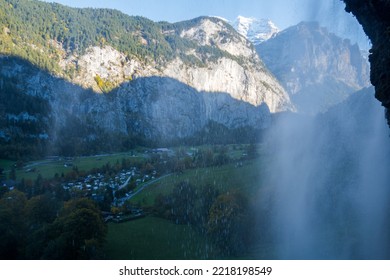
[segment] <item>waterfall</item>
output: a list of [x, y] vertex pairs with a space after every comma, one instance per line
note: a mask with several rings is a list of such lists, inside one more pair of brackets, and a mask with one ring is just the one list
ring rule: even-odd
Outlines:
[[390, 257], [389, 242], [390, 238], [389, 225], [389, 173], [390, 147], [389, 130], [384, 117], [383, 109], [374, 97], [373, 89], [369, 88], [354, 94], [348, 100], [324, 113], [312, 118], [288, 115], [279, 117], [268, 137], [268, 144], [273, 157], [268, 185], [272, 190], [268, 198], [273, 200], [270, 221], [276, 257], [283, 259], [382, 259]]

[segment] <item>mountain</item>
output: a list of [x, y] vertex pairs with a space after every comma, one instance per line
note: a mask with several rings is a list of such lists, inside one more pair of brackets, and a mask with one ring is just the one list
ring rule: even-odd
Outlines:
[[343, 39], [327, 31], [327, 29], [319, 26], [317, 22], [302, 22], [283, 31], [256, 47], [259, 54], [267, 66], [285, 87], [298, 111], [311, 114], [322, 112], [346, 99], [349, 95], [369, 85], [369, 67], [367, 62], [360, 52], [358, 45], [352, 45], [349, 40]]
[[261, 19], [251, 18], [240, 16], [238, 16], [236, 20], [231, 24], [237, 31], [239, 33], [252, 42], [255, 46], [271, 38], [280, 31], [273, 22], [268, 19]]
[[43, 153], [78, 154], [124, 149], [132, 145], [145, 143], [160, 144], [199, 137], [213, 129], [226, 133], [224, 141], [230, 141], [228, 135], [245, 137], [244, 130], [250, 134], [268, 126], [271, 113], [293, 109], [289, 97], [277, 80], [265, 67], [252, 45], [223, 20], [207, 17], [202, 17], [178, 23], [154, 22], [141, 17], [131, 17], [114, 10], [100, 9], [73, 9], [58, 4], [23, 0], [0, 0], [0, 97], [2, 101], [0, 109], [0, 128], [1, 156], [16, 158], [25, 155], [37, 156]]
[[58, 78], [22, 59], [13, 57], [1, 57], [0, 78], [0, 138], [1, 146], [0, 153], [2, 157], [19, 157], [18, 152], [31, 157], [47, 153], [69, 155], [87, 154], [129, 148], [141, 144], [149, 144], [161, 145], [173, 143], [178, 140], [201, 141], [201, 139], [190, 139], [194, 136], [202, 136], [202, 131], [220, 127], [224, 129], [225, 137], [246, 131], [254, 136], [259, 130], [268, 126], [270, 121], [270, 113], [267, 105], [254, 106], [246, 102], [236, 100], [226, 93], [214, 92], [200, 92], [193, 88], [174, 79], [156, 76], [135, 79], [106, 94], [97, 94], [92, 90], [75, 85], [64, 79]]
[[215, 91], [229, 93], [233, 98], [246, 101], [254, 105], [259, 105], [265, 102], [273, 113], [289, 107], [288, 95], [264, 66], [250, 43], [243, 38], [226, 22], [217, 18], [201, 17], [188, 21], [172, 24], [164, 22], [156, 23], [141, 17], [131, 17], [114, 10], [102, 9], [74, 9], [53, 3], [49, 4], [37, 1], [0, 0], [0, 9], [3, 15], [0, 20], [1, 39], [0, 52], [4, 54], [16, 55], [26, 59], [38, 66], [83, 87], [92, 87], [95, 91], [106, 92], [133, 78], [152, 76], [172, 77], [202, 91]]

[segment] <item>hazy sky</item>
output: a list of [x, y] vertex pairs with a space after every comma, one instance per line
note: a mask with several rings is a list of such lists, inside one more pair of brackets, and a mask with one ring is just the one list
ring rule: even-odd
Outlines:
[[239, 15], [248, 17], [265, 18], [271, 19], [279, 28], [283, 29], [296, 24], [304, 20], [316, 20], [320, 21], [322, 25], [327, 26], [332, 31], [345, 36], [347, 34], [355, 41], [354, 37], [363, 38], [362, 42], [366, 41], [365, 37], [360, 27], [355, 19], [344, 11], [344, 3], [339, 0], [43, 0], [47, 2], [57, 2], [68, 6], [79, 7], [88, 7], [111, 8], [117, 9], [129, 15], [138, 15], [146, 17], [155, 21], [164, 21], [175, 22], [194, 18], [203, 15], [211, 15], [224, 17], [229, 20], [233, 20]]

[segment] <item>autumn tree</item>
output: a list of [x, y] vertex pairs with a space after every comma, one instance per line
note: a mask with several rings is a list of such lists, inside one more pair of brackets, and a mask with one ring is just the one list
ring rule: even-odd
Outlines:
[[229, 255], [242, 251], [246, 244], [247, 233], [250, 222], [248, 210], [249, 208], [247, 199], [242, 194], [237, 191], [219, 195], [211, 206], [209, 213], [209, 218], [207, 226], [208, 233], [225, 253]]
[[102, 258], [102, 251], [107, 229], [100, 212], [97, 206], [90, 200], [84, 198], [69, 201], [65, 203], [64, 207], [59, 216], [52, 225], [49, 235], [49, 242], [47, 248], [44, 253], [43, 258], [52, 259], [93, 259]]

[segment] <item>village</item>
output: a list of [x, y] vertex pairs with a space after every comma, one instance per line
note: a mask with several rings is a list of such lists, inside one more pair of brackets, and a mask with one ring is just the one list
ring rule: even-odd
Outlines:
[[129, 170], [123, 170], [113, 178], [108, 178], [103, 174], [99, 173], [95, 174], [90, 174], [84, 178], [80, 178], [74, 182], [67, 182], [62, 184], [62, 188], [73, 193], [77, 193], [84, 192], [85, 196], [89, 197], [98, 202], [103, 200], [104, 193], [106, 190], [108, 188], [112, 190], [114, 199], [113, 202], [113, 206], [122, 206], [126, 198], [130, 197], [133, 192], [132, 190], [126, 192], [122, 198], [116, 198], [115, 193], [119, 190], [121, 190], [128, 186], [130, 182], [135, 182], [135, 187], [142, 183], [155, 179], [156, 171], [153, 171], [153, 176], [146, 175], [142, 175], [138, 169], [134, 167]]
[[[211, 147], [190, 147], [174, 149], [163, 148], [145, 149], [116, 154], [104, 154], [82, 157], [68, 157], [50, 156], [40, 161], [28, 163], [15, 163], [10, 170], [7, 177], [17, 179], [0, 181], [5, 190], [12, 190], [18, 184], [17, 180], [25, 183], [27, 192], [32, 188], [30, 196], [39, 192], [35, 186], [39, 180], [49, 180], [48, 186], [55, 186], [61, 189], [62, 199], [66, 200], [76, 198], [87, 198], [96, 202], [99, 206], [106, 221], [120, 222], [145, 216], [145, 210], [138, 199], [132, 199], [150, 185], [173, 174], [182, 174], [185, 170], [202, 167], [218, 166], [234, 161], [234, 168], [241, 168], [244, 160], [248, 159], [248, 152], [251, 153], [251, 146], [232, 146], [230, 150], [227, 146]], [[20, 180], [25, 177], [37, 179]], [[13, 177], [12, 172], [16, 173]]]
[[[159, 178], [158, 170], [154, 169], [146, 171], [134, 166], [120, 170], [120, 172], [113, 174], [106, 174], [101, 172], [91, 173], [83, 177], [80, 177], [75, 180], [64, 182], [61, 186], [64, 191], [68, 192], [71, 197], [84, 197], [89, 198], [100, 204], [109, 201], [109, 211], [106, 209], [102, 211], [105, 221], [121, 222], [144, 216], [144, 211], [139, 206], [129, 203], [130, 199], [145, 188], [150, 183], [152, 183]], [[156, 154], [161, 153], [162, 152], [158, 150], [151, 151]], [[70, 163], [65, 164], [69, 167], [73, 165]]]

